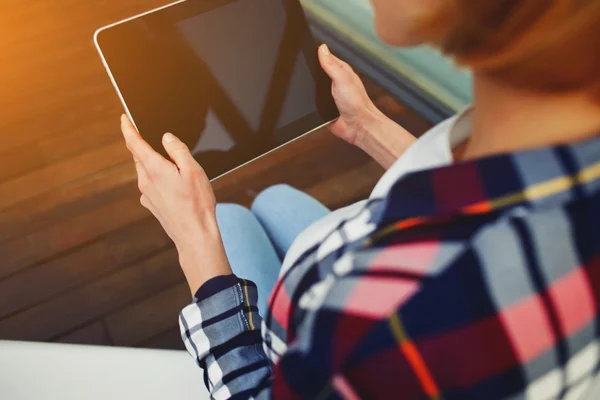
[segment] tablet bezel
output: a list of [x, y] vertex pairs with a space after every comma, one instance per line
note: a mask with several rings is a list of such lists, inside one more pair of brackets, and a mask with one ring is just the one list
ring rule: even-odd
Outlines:
[[[138, 129], [135, 121], [129, 109], [121, 91], [109, 66], [100, 44], [99, 37], [101, 33], [112, 28], [163, 10], [188, 1], [189, 0], [178, 0], [173, 2], [116, 22], [99, 28], [94, 34], [94, 44], [99, 54], [105, 69], [115, 89], [124, 108], [126, 114], [134, 126]], [[238, 166], [210, 179], [211, 183], [212, 182], [241, 168], [283, 147], [316, 131], [325, 127], [335, 121], [339, 115], [338, 116], [272, 149], [245, 162]]]

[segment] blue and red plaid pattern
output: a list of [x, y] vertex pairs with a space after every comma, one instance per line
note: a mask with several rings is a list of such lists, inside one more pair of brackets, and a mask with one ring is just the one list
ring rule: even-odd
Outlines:
[[233, 275], [210, 280], [198, 291], [195, 301], [181, 312], [180, 321], [185, 344], [205, 373], [205, 381], [214, 398], [295, 398], [494, 399], [505, 398], [550, 399], [583, 393], [599, 368], [600, 352], [598, 315], [600, 302], [600, 138], [584, 142], [496, 156], [413, 173], [398, 180], [385, 198], [370, 200], [358, 215], [343, 222], [316, 246], [306, 251], [281, 277], [270, 298], [270, 311], [262, 321], [256, 310], [256, 285]]

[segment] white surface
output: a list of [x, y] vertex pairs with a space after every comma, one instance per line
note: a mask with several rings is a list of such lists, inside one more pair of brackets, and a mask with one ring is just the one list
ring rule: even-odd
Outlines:
[[202, 370], [196, 366], [192, 358], [184, 351], [155, 350], [39, 343], [0, 341], [0, 398], [6, 400], [35, 399], [64, 400], [139, 399], [150, 400], [155, 399], [200, 400], [209, 398], [203, 380]]
[[[137, 399], [152, 400], [156, 399], [195, 400], [209, 399], [209, 395], [204, 386], [202, 372], [187, 353], [182, 351], [172, 351], [38, 343], [0, 341], [0, 397], [4, 400], [72, 400]], [[580, 400], [600, 398], [600, 381], [596, 378], [592, 390]]]

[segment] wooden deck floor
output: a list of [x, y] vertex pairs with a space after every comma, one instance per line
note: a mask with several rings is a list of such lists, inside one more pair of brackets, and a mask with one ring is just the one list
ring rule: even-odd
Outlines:
[[[92, 37], [96, 28], [168, 2], [164, 0], [60, 0], [5, 0], [0, 21], [0, 339], [45, 341], [166, 348], [181, 348], [177, 327], [177, 312], [190, 300], [173, 246], [158, 224], [139, 204], [133, 164], [118, 132], [121, 107], [93, 46]], [[270, 185], [284, 182], [306, 191], [333, 209], [366, 197], [384, 171], [364, 154], [321, 130], [216, 182], [215, 187], [219, 201], [249, 205], [256, 194]], [[394, 100], [381, 88], [370, 83], [369, 90], [382, 108], [416, 134], [426, 130], [427, 124]]]

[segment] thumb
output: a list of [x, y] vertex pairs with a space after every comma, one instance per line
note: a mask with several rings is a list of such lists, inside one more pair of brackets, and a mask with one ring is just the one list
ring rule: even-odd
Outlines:
[[166, 151], [170, 157], [180, 170], [186, 170], [197, 164], [187, 145], [180, 140], [174, 135], [170, 133], [166, 133], [163, 137], [163, 145]]
[[344, 62], [338, 59], [331, 53], [327, 45], [323, 44], [320, 48], [318, 54], [320, 63], [323, 69], [326, 73], [334, 82], [334, 83], [347, 81], [351, 76], [352, 72], [353, 72], [350, 66]]

